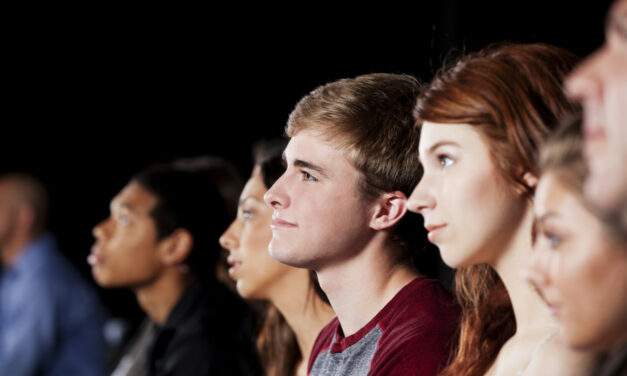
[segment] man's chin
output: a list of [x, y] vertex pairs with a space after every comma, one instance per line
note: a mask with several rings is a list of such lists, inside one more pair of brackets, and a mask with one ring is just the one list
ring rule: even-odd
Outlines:
[[293, 257], [295, 250], [284, 247], [279, 246], [278, 244], [273, 244], [271, 241], [269, 248], [269, 253], [272, 258], [281, 263], [292, 267], [301, 268], [306, 268], [302, 264], [302, 260]]

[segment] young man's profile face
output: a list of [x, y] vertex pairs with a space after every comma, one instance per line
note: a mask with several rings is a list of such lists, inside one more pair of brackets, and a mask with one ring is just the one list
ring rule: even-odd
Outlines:
[[273, 236], [269, 246], [269, 253], [279, 261], [292, 266], [307, 268], [319, 271], [329, 265], [339, 263], [357, 253], [361, 250], [373, 230], [369, 226], [371, 205], [361, 197], [358, 187], [360, 173], [347, 159], [344, 151], [339, 150], [309, 131], [303, 130], [292, 137], [284, 153], [287, 168], [285, 172], [266, 194], [264, 199], [274, 210], [272, 225]]
[[567, 91], [574, 98], [581, 101], [583, 107], [584, 151], [590, 170], [590, 175], [586, 182], [586, 195], [595, 205], [604, 210], [618, 209], [618, 205], [627, 205], [627, 170], [624, 166], [627, 158], [627, 0], [617, 0], [611, 8], [607, 19], [606, 42], [598, 51], [586, 59], [570, 76], [566, 82]]
[[117, 287], [134, 288], [143, 286], [150, 283], [156, 278], [163, 267], [158, 257], [158, 246], [157, 235], [155, 223], [149, 212], [157, 205], [157, 198], [136, 182], [131, 182], [111, 201], [110, 210], [110, 216], [94, 227], [93, 232], [96, 242], [92, 249], [89, 260], [92, 265], [92, 274], [99, 285], [105, 287]]

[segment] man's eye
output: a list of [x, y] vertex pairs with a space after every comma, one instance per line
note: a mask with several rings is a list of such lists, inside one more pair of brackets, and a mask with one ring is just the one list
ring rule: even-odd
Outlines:
[[302, 179], [305, 181], [317, 181], [317, 179], [312, 175], [307, 172], [308, 171], [301, 170]]

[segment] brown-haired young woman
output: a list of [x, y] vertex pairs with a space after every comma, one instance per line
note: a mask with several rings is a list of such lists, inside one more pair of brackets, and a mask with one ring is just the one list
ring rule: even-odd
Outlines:
[[440, 72], [418, 98], [415, 115], [422, 127], [419, 154], [425, 173], [410, 198], [410, 209], [423, 214], [429, 240], [438, 246], [445, 262], [456, 269], [456, 291], [463, 309], [459, 346], [452, 363], [443, 371], [442, 375], [532, 375], [561, 374], [576, 375], [584, 371], [591, 357], [574, 353], [555, 336], [557, 328], [541, 298], [521, 279], [520, 270], [531, 254], [532, 200], [537, 174], [535, 159], [538, 145], [547, 137], [552, 127], [573, 111], [573, 107], [563, 93], [561, 82], [576, 60], [575, 56], [561, 49], [541, 44], [495, 46], [462, 58], [454, 65]]
[[534, 253], [526, 269], [527, 278], [539, 291], [551, 309], [552, 314], [560, 324], [562, 336], [572, 348], [607, 351], [612, 354], [598, 375], [624, 375], [627, 371], [627, 272], [627, 239], [616, 223], [610, 222], [600, 216], [595, 208], [584, 199], [584, 182], [588, 170], [582, 154], [582, 139], [580, 119], [575, 119], [557, 131], [541, 149], [539, 164], [541, 174], [534, 200], [535, 225], [534, 230]]
[[228, 261], [230, 265], [229, 274], [235, 280], [238, 293], [244, 298], [268, 301], [263, 326], [260, 332], [257, 343], [263, 367], [267, 376], [306, 375], [309, 355], [318, 333], [335, 315], [327, 302], [323, 299], [324, 295], [308, 270], [291, 267], [274, 260], [268, 253], [268, 245], [272, 237], [271, 225], [273, 209], [265, 204], [263, 198], [268, 189], [283, 172], [282, 153], [287, 141], [279, 140], [257, 143], [255, 150], [255, 166], [252, 174], [241, 194], [238, 209], [237, 217], [220, 239], [221, 245], [230, 251]]

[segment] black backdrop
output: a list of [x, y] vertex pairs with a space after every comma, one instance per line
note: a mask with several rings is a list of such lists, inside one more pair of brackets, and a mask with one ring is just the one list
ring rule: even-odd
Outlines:
[[[107, 214], [109, 201], [133, 174], [150, 163], [203, 154], [222, 155], [236, 164], [245, 177], [251, 168], [250, 147], [254, 139], [281, 135], [287, 116], [299, 98], [317, 86], [336, 79], [380, 71], [412, 74], [427, 82], [446, 56], [465, 50], [475, 50], [498, 40], [552, 43], [584, 56], [603, 42], [603, 21], [609, 2], [539, 1], [499, 2], [448, 0], [408, 6], [391, 4], [340, 12], [332, 6], [300, 4], [301, 10], [233, 4], [229, 9], [196, 8], [124, 9], [38, 9], [8, 29], [8, 44], [3, 54], [4, 112], [0, 152], [0, 173], [15, 170], [33, 173], [43, 180], [52, 195], [51, 227], [68, 257], [90, 278], [85, 259], [93, 242], [90, 229]], [[135, 309], [133, 298], [125, 292], [100, 292], [114, 314], [126, 314]]]

